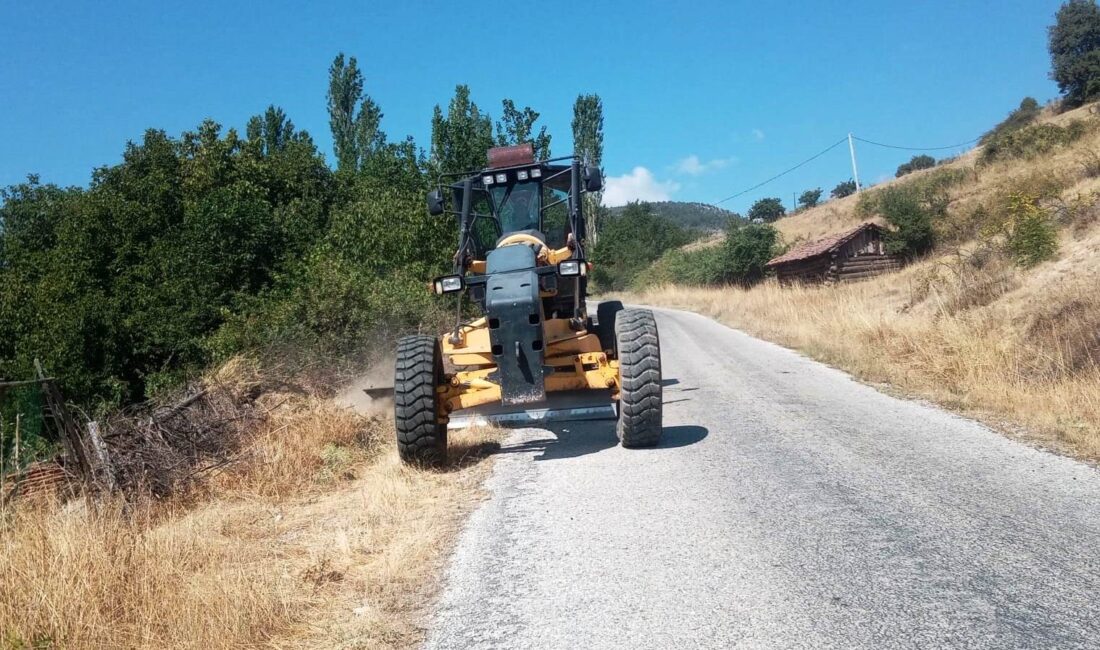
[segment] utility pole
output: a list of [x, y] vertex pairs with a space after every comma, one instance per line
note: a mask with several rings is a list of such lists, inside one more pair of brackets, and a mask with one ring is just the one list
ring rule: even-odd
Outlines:
[[860, 193], [861, 187], [858, 175], [858, 172], [854, 147], [853, 137], [851, 133], [848, 133], [848, 138], [854, 182], [856, 186], [856, 193]]

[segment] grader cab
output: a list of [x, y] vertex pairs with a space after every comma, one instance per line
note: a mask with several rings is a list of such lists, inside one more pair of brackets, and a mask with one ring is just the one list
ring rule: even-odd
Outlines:
[[[587, 309], [587, 275], [591, 266], [585, 258], [586, 226], [581, 195], [603, 189], [600, 171], [573, 156], [536, 162], [531, 144], [490, 149], [488, 169], [441, 179], [440, 187], [427, 195], [430, 214], [457, 217], [460, 234], [452, 274], [433, 279], [431, 287], [435, 294], [456, 296], [456, 318], [453, 329], [438, 336], [413, 335], [400, 339], [397, 352], [394, 390], [397, 443], [402, 461], [435, 466], [446, 461], [448, 424], [459, 414], [491, 406], [491, 421], [524, 422], [524, 414], [539, 413], [538, 419], [571, 418], [601, 410], [586, 405], [548, 405], [548, 397], [591, 390], [605, 396], [605, 410], [617, 419], [617, 435], [625, 448], [657, 445], [661, 434], [661, 370], [657, 326], [649, 310], [625, 309], [619, 301], [599, 303], [594, 320]], [[465, 301], [474, 302], [482, 316], [464, 322]]]

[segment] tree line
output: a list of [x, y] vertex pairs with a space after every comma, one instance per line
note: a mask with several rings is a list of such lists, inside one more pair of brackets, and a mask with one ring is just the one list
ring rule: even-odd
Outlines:
[[[440, 174], [483, 168], [488, 147], [531, 141], [541, 156], [550, 155], [551, 138], [535, 110], [504, 99], [496, 121], [472, 100], [469, 87], [458, 85], [447, 106], [433, 109], [430, 143], [424, 149], [410, 137], [393, 139], [382, 129], [383, 109], [366, 92], [364, 76], [355, 58], [339, 54], [330, 66], [327, 101], [335, 164], [331, 167], [311, 137], [274, 104], [248, 120], [242, 132], [208, 119], [177, 137], [155, 128], [124, 147], [121, 163], [95, 168], [87, 188], [56, 186], [34, 176], [0, 191], [0, 378], [29, 378], [35, 357], [59, 380], [67, 397], [93, 412], [145, 399], [216, 361], [244, 350], [302, 348], [337, 354], [439, 317], [440, 306], [424, 288], [427, 279], [448, 269], [458, 235], [454, 220], [428, 216], [423, 198]], [[602, 104], [598, 95], [580, 95], [574, 105], [573, 146], [597, 166], [602, 158]], [[10, 397], [0, 404], [0, 416], [17, 408]]]

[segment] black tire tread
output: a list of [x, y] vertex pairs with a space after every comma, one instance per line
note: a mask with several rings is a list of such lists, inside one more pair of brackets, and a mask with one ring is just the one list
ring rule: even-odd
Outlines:
[[438, 467], [446, 461], [447, 451], [447, 426], [438, 422], [437, 413], [437, 386], [442, 377], [442, 357], [439, 344], [435, 337], [423, 335], [405, 336], [399, 340], [395, 365], [394, 399], [395, 409], [395, 426], [399, 458], [406, 463]]
[[662, 386], [659, 339], [655, 318], [650, 310], [628, 309], [618, 313], [615, 330], [621, 382], [617, 434], [622, 446], [630, 448], [655, 446], [659, 443], [662, 429]]

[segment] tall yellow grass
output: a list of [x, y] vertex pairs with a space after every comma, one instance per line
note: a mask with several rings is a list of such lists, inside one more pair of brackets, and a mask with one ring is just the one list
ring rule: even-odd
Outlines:
[[477, 463], [479, 449], [497, 434], [491, 431], [468, 431], [451, 442], [466, 458], [444, 473], [409, 469], [397, 462], [389, 422], [363, 417], [323, 399], [274, 396], [271, 415], [244, 447], [239, 462], [216, 470], [195, 492], [166, 501], [20, 502], [0, 512], [0, 647], [127, 648], [366, 647], [407, 646], [421, 638], [418, 617], [463, 512], [474, 502], [486, 465]]
[[[884, 382], [1088, 458], [1100, 460], [1100, 294], [1100, 158], [1100, 129], [1094, 128], [1079, 141], [1039, 157], [977, 167], [977, 150], [936, 169], [917, 172], [885, 184], [916, 182], [945, 168], [965, 171], [964, 181], [949, 187], [949, 223], [939, 225], [956, 237], [941, 244], [935, 257], [895, 273], [860, 282], [833, 286], [780, 286], [772, 281], [750, 290], [727, 288], [658, 287], [623, 299], [696, 311], [752, 333], [802, 351], [870, 381]], [[1004, 198], [1014, 191], [1039, 197], [1062, 225], [1057, 258], [1024, 272], [995, 254], [983, 261], [971, 254], [978, 244], [965, 238], [977, 230], [975, 215], [1003, 210]], [[844, 230], [869, 218], [856, 209], [860, 197], [851, 195], [776, 221], [786, 243], [815, 239]], [[1063, 124], [1076, 119], [1095, 120], [1095, 104], [1059, 115], [1046, 111], [1040, 120]]]
[[1002, 268], [999, 282], [948, 283], [927, 289], [923, 281], [938, 263], [929, 261], [892, 275], [836, 286], [783, 286], [771, 281], [753, 289], [661, 287], [623, 298], [629, 301], [691, 310], [802, 352], [873, 382], [882, 382], [1006, 427], [1022, 425], [1033, 435], [1083, 457], [1100, 459], [1100, 369], [1095, 362], [1100, 351], [1096, 328], [1100, 320], [1100, 299], [1092, 283], [1073, 279], [1041, 293], [1021, 272]]

